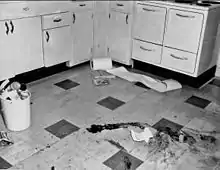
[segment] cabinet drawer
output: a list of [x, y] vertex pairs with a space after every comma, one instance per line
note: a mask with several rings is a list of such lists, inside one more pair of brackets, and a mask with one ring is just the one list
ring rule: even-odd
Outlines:
[[14, 19], [18, 18], [25, 17], [35, 16], [35, 6], [33, 2], [14, 2], [12, 3], [8, 3], [0, 4], [0, 20], [10, 19]]
[[73, 8], [75, 10], [84, 10], [93, 9], [94, 5], [94, 2], [92, 1], [85, 1], [79, 2], [81, 1], [75, 1], [77, 2], [72, 2], [74, 3]]
[[133, 11], [133, 7], [134, 3], [133, 1], [110, 1], [110, 8], [115, 10], [118, 11], [126, 13], [131, 13]]
[[169, 12], [167, 26], [164, 39], [164, 45], [170, 47], [176, 48], [182, 50], [197, 53], [198, 47], [199, 47], [200, 35], [202, 30], [203, 18], [203, 14], [193, 12], [177, 10], [171, 9]]
[[148, 5], [137, 4], [137, 12], [135, 16], [134, 23], [134, 29], [133, 34], [135, 38], [151, 42], [158, 44], [162, 44], [164, 33], [165, 22], [166, 14], [166, 8], [159, 7]]
[[43, 27], [43, 29], [45, 29], [57, 27], [70, 25], [71, 21], [71, 17], [69, 12], [65, 12], [67, 13], [61, 13], [50, 15], [46, 15], [42, 17]]
[[159, 45], [157, 45], [140, 41], [136, 40], [133, 40], [133, 47], [132, 58], [138, 60], [145, 62], [153, 63], [158, 64], [159, 64], [161, 60], [161, 53], [162, 47]]
[[190, 73], [194, 73], [196, 61], [196, 54], [191, 53], [178, 50], [168, 48], [164, 47], [163, 49], [162, 58], [161, 64], [164, 66], [178, 70]]

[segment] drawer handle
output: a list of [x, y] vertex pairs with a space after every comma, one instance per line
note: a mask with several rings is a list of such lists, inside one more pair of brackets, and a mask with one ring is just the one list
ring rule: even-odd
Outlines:
[[25, 11], [29, 11], [31, 9], [28, 7], [24, 7], [23, 10]]
[[86, 4], [79, 4], [80, 7], [86, 6]]
[[176, 13], [176, 17], [177, 16], [185, 18], [195, 18], [195, 16], [184, 15]]
[[140, 45], [140, 49], [141, 49], [145, 51], [150, 51], [148, 52], [153, 51], [155, 51], [151, 49], [147, 49], [141, 46]]
[[56, 19], [54, 19], [53, 22], [61, 22], [63, 20], [59, 18]]
[[183, 60], [189, 60], [185, 57], [179, 57], [172, 54], [170, 54], [170, 56], [176, 59]]
[[144, 8], [141, 8], [144, 10], [150, 12], [156, 12], [156, 10]]
[[125, 5], [117, 3], [117, 6], [121, 6], [120, 7]]

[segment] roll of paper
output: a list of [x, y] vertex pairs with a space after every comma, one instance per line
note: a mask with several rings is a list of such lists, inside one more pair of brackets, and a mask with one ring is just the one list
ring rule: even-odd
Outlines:
[[112, 62], [111, 58], [95, 58], [90, 61], [90, 66], [92, 70], [103, 70], [112, 69]]

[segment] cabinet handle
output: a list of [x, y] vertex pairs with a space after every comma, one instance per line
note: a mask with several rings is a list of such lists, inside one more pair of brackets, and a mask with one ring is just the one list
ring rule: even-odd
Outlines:
[[23, 10], [25, 11], [29, 11], [31, 9], [28, 7], [24, 7]]
[[80, 7], [86, 6], [86, 4], [79, 4]]
[[5, 22], [6, 32], [7, 36], [9, 32], [9, 27], [7, 22]]
[[111, 14], [109, 12], [109, 20], [111, 18]]
[[144, 8], [141, 8], [144, 10], [150, 12], [156, 12], [156, 10]]
[[185, 18], [195, 18], [195, 16], [184, 15], [176, 13], [176, 17], [177, 16]]
[[76, 17], [74, 12], [73, 15], [73, 25], [75, 23]]
[[116, 5], [122, 7], [120, 6], [125, 6], [122, 4], [117, 3]]
[[155, 51], [151, 49], [147, 49], [141, 46], [140, 45], [140, 49], [141, 49], [145, 51], [150, 51], [148, 52], [153, 51]]
[[128, 24], [128, 13], [126, 16], [126, 24]]
[[48, 31], [46, 31], [46, 42], [48, 42], [50, 37]]
[[61, 22], [63, 20], [60, 18], [56, 18], [58, 19], [54, 19], [53, 22]]
[[170, 56], [176, 59], [183, 60], [189, 60], [185, 57], [179, 57], [172, 54], [170, 54]]
[[11, 28], [11, 32], [12, 34], [14, 30], [14, 26], [12, 22], [13, 21], [10, 21]]

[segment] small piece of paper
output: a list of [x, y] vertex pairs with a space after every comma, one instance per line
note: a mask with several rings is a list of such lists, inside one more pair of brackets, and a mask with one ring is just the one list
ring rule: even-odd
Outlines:
[[131, 130], [131, 135], [133, 140], [136, 141], [144, 141], [148, 143], [149, 139], [154, 136], [153, 135], [153, 134], [149, 128], [145, 128], [143, 132], [139, 133], [137, 132], [133, 132], [135, 131]]

